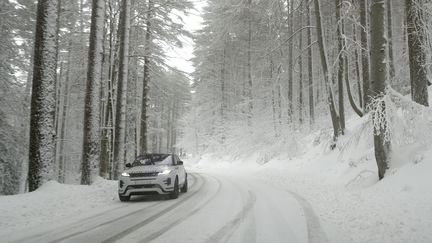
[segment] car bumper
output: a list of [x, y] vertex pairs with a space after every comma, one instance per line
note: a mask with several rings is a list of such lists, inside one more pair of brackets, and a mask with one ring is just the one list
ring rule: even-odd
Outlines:
[[156, 177], [144, 177], [142, 178], [120, 177], [118, 191], [119, 195], [126, 196], [135, 195], [158, 194], [167, 194], [172, 192], [174, 183], [175, 177], [159, 175]]

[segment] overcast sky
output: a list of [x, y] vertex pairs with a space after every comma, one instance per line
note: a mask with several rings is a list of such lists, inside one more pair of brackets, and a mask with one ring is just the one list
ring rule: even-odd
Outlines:
[[[193, 40], [187, 38], [183, 38], [183, 48], [176, 48], [173, 50], [168, 50], [168, 55], [172, 58], [169, 58], [168, 63], [171, 66], [175, 67], [180, 70], [189, 73], [193, 73], [194, 69], [190, 60], [193, 56], [193, 51], [194, 45]], [[206, 3], [206, 0], [193, 0], [196, 9], [192, 11], [189, 16], [182, 16], [185, 23], [186, 29], [193, 33], [201, 28], [202, 20], [201, 16], [202, 10]]]

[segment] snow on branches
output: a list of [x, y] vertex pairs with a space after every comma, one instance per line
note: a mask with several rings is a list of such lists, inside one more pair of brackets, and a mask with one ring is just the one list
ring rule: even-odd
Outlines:
[[409, 98], [402, 95], [396, 91], [389, 87], [388, 87], [383, 95], [378, 96], [378, 98], [372, 99], [369, 107], [370, 111], [369, 122], [376, 135], [377, 132], [384, 131], [384, 137], [385, 141], [390, 141], [396, 145], [406, 145], [416, 143], [420, 143], [426, 145], [430, 145], [432, 141], [432, 109], [414, 102]]

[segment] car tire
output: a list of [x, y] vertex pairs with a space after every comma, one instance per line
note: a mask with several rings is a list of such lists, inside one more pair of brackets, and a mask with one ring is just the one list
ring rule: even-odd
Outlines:
[[119, 198], [121, 202], [126, 202], [130, 201], [130, 194], [129, 196], [125, 196], [119, 195]]
[[170, 199], [174, 199], [178, 198], [179, 194], [179, 185], [178, 178], [177, 175], [174, 183], [174, 187], [173, 191], [169, 194]]
[[187, 175], [186, 173], [185, 180], [185, 181], [181, 189], [182, 194], [183, 193], [186, 193], [188, 190], [188, 184]]

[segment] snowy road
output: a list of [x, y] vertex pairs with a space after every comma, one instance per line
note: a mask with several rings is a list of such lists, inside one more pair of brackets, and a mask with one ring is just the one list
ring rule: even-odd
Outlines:
[[48, 227], [35, 228], [6, 236], [1, 241], [14, 242], [206, 242], [210, 243], [217, 242], [328, 242], [327, 237], [321, 227], [320, 222], [309, 203], [299, 195], [289, 192], [283, 191], [260, 182], [251, 176], [238, 176], [233, 173], [210, 173], [194, 172], [189, 175], [190, 188], [188, 193], [183, 194], [176, 200], [167, 200], [163, 197], [135, 196], [130, 203], [119, 203], [107, 210], [94, 215], [80, 215], [74, 218], [74, 222], [54, 222]]

